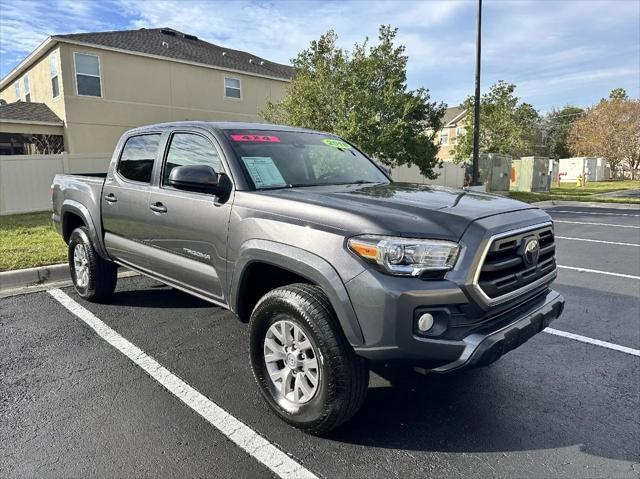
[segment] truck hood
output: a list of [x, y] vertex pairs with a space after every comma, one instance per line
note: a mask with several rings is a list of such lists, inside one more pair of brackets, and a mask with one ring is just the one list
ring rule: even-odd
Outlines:
[[[329, 186], [284, 189], [265, 191], [267, 195], [306, 204], [307, 208], [301, 209], [310, 221], [319, 220], [319, 216], [323, 217], [321, 223], [327, 224], [326, 208], [336, 210], [336, 214], [331, 216], [331, 221], [337, 227], [356, 232], [382, 233], [403, 236], [423, 237], [427, 235], [432, 238], [459, 239], [471, 222], [486, 217], [503, 213], [536, 208], [527, 204], [496, 195], [429, 185], [421, 185], [406, 183], [391, 183], [378, 185], [351, 185]], [[377, 226], [376, 231], [357, 231], [368, 226], [371, 230], [371, 223]], [[316, 214], [312, 205], [319, 207], [324, 211]], [[369, 224], [363, 226], [362, 220]]]

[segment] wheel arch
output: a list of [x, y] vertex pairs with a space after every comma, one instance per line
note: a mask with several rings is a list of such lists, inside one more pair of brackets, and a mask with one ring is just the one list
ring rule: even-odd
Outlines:
[[71, 234], [74, 229], [81, 226], [86, 226], [88, 230], [90, 239], [97, 253], [105, 259], [110, 259], [105, 249], [102, 241], [101, 234], [97, 229], [89, 210], [85, 206], [78, 202], [73, 200], [65, 200], [62, 206], [60, 215], [62, 226], [62, 235], [65, 242], [68, 243]]
[[285, 279], [289, 277], [299, 282], [314, 284], [321, 288], [328, 298], [336, 314], [342, 329], [351, 346], [363, 345], [364, 340], [360, 326], [346, 289], [336, 270], [324, 259], [312, 253], [293, 246], [266, 240], [253, 239], [246, 242], [241, 246], [230, 284], [229, 304], [232, 310], [244, 321], [248, 320], [254, 305], [253, 301], [258, 299], [246, 294], [251, 291], [260, 291], [263, 295], [270, 290], [288, 283], [272, 282], [273, 275], [269, 276], [268, 284], [275, 286], [267, 288], [255, 287], [251, 283], [261, 278], [255, 275], [255, 271], [280, 272]]

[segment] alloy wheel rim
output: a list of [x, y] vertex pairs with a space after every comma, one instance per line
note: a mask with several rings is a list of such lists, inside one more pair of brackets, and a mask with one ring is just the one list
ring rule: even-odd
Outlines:
[[311, 400], [317, 392], [320, 381], [320, 367], [315, 347], [300, 326], [291, 321], [281, 320], [272, 324], [265, 335], [263, 350], [264, 358], [268, 374], [272, 383], [281, 396], [295, 404], [303, 404]]
[[74, 266], [76, 281], [77, 286], [84, 288], [88, 285], [89, 281], [89, 267], [87, 253], [84, 245], [78, 243], [74, 250]]

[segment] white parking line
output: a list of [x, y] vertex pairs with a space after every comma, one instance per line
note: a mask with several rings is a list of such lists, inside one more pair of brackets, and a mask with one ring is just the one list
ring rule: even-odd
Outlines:
[[640, 229], [640, 226], [631, 225], [609, 224], [605, 223], [587, 222], [574, 221], [558, 220], [554, 219], [553, 222], [556, 223], [577, 224], [582, 225], [593, 225], [611, 227], [629, 228]]
[[630, 214], [620, 213], [598, 212], [581, 211], [559, 210], [548, 210], [549, 213], [566, 213], [577, 214], [600, 215], [617, 216], [636, 217], [640, 217], [640, 214]]
[[547, 333], [567, 338], [586, 343], [595, 345], [640, 357], [640, 350], [627, 347], [608, 342], [603, 341], [567, 332], [548, 327], [542, 331]]
[[47, 292], [73, 314], [88, 325], [102, 338], [121, 352], [190, 408], [201, 416], [241, 448], [281, 478], [292, 479], [304, 478], [317, 479], [315, 475], [242, 422], [230, 414], [185, 382], [176, 376], [143, 351], [108, 326], [98, 318], [59, 289], [52, 289]]
[[640, 276], [636, 276], [627, 274], [617, 273], [604, 271], [585, 268], [574, 267], [570, 266], [557, 265], [558, 268], [572, 270], [580, 272], [592, 273], [620, 277], [631, 279], [635, 279], [640, 280]]
[[600, 243], [625, 246], [640, 247], [640, 244], [629, 243], [619, 242], [615, 242], [599, 240], [589, 239], [571, 237], [557, 236], [556, 234], [555, 238], [558, 239], [577, 241], [589, 242]]

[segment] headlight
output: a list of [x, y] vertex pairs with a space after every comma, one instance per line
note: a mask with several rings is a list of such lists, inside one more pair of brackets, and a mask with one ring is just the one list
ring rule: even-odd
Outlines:
[[460, 245], [451, 241], [404, 238], [397, 237], [370, 235], [362, 235], [348, 239], [349, 249], [367, 261], [375, 262], [382, 267], [389, 273], [396, 275], [418, 276], [427, 271], [446, 271], [452, 269], [459, 255]]

